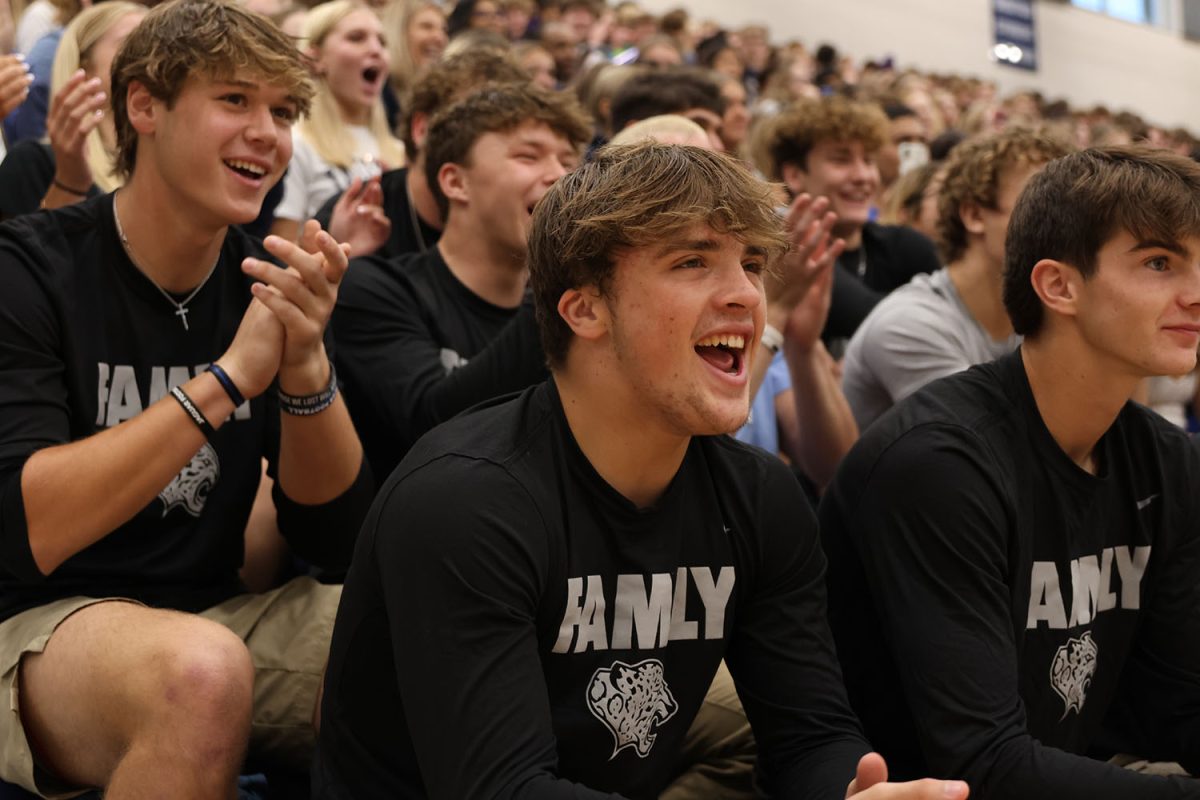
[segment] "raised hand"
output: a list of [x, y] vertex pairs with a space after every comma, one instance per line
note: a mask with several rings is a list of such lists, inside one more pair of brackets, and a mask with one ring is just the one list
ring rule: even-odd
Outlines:
[[102, 122], [106, 111], [108, 97], [101, 88], [101, 78], [89, 78], [81, 68], [57, 91], [49, 107], [47, 119], [47, 134], [54, 152], [56, 168], [55, 178], [63, 185], [85, 191], [92, 185], [94, 179], [86, 159], [86, 144], [88, 135]]
[[283, 348], [285, 332], [283, 326], [270, 309], [256, 298], [251, 301], [244, 315], [230, 347], [217, 361], [245, 398], [253, 398], [265, 391], [278, 372]]
[[337, 241], [351, 245], [351, 255], [356, 256], [370, 255], [386, 242], [391, 228], [391, 222], [382, 209], [383, 195], [378, 176], [365, 181], [356, 177], [334, 206], [329, 225], [329, 234]]
[[804, 294], [788, 313], [781, 331], [785, 334], [785, 347], [798, 348], [805, 351], [811, 350], [819, 341], [827, 319], [831, 303], [834, 273], [832, 267], [826, 266], [820, 269]]
[[845, 247], [845, 241], [831, 237], [831, 230], [838, 217], [829, 210], [828, 198], [813, 198], [807, 194], [801, 194], [794, 200], [785, 217], [785, 225], [791, 245], [775, 271], [767, 276], [766, 287], [768, 301], [781, 317], [786, 316], [807, 293], [809, 289], [823, 273], [830, 271]]
[[0, 56], [0, 119], [4, 118], [24, 102], [28, 95], [29, 87], [34, 79], [23, 57], [15, 55]]

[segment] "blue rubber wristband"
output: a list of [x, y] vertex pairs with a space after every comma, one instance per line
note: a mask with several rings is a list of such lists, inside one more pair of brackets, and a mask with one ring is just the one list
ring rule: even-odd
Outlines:
[[232, 380], [224, 370], [218, 364], [214, 363], [208, 367], [207, 371], [213, 374], [234, 404], [235, 408], [239, 407], [245, 402], [245, 398], [241, 394]]

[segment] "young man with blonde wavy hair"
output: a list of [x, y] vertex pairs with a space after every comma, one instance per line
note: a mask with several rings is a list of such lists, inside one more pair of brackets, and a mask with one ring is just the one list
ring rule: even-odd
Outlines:
[[265, 193], [283, 172], [291, 152], [291, 125], [313, 93], [296, 47], [264, 18], [219, 0], [176, 0], [153, 9], [127, 39], [114, 61], [112, 84], [122, 190], [68, 207], [26, 216], [0, 226], [0, 266], [6, 287], [0, 302], [0, 491], [0, 679], [13, 703], [0, 720], [0, 776], [43, 796], [65, 796], [93, 786], [109, 797], [228, 798], [247, 750], [303, 770], [311, 753], [317, 698], [339, 589], [302, 578], [264, 595], [246, 595], [238, 579], [245, 528], [265, 457], [270, 463], [278, 525], [298, 553], [320, 566], [344, 567], [373, 485], [324, 348], [323, 333], [348, 259], [331, 237], [310, 227], [302, 247], [274, 238], [262, 245], [230, 227], [255, 219]]
[[723, 660], [727, 662], [756, 738], [761, 772], [778, 798], [963, 800], [967, 787], [950, 780], [879, 786], [887, 770], [866, 744], [847, 706], [824, 614], [823, 561], [813, 516], [793, 476], [779, 460], [725, 436], [745, 422], [765, 312], [763, 273], [784, 254], [784, 273], [829, 267], [826, 229], [806, 226], [789, 240], [774, 209], [773, 192], [732, 157], [698, 148], [651, 143], [603, 150], [595, 160], [557, 181], [535, 210], [528, 255], [534, 307], [552, 379], [449, 421], [418, 442], [385, 485], [361, 534], [333, 636], [316, 775], [319, 798], [668, 797], [740, 798], [734, 774], [695, 784], [684, 755], [690, 728]]

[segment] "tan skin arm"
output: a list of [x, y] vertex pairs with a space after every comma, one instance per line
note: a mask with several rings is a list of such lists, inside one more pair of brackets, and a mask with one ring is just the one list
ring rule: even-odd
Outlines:
[[[21, 486], [29, 540], [35, 563], [43, 574], [49, 574], [68, 558], [91, 545], [133, 517], [190, 461], [206, 439], [174, 397], [168, 396], [157, 401], [134, 418], [85, 439], [40, 450], [29, 457], [21, 473]], [[238, 387], [250, 398], [264, 391], [277, 367], [283, 337], [277, 321], [263, 305], [255, 303], [250, 306], [229, 349], [218, 361], [223, 365], [239, 363], [242, 377]], [[184, 383], [181, 387], [215, 428], [234, 411], [233, 404], [213, 375], [206, 373]]]
[[[299, 396], [315, 394], [324, 390], [330, 381], [330, 365], [322, 337], [336, 301], [338, 286], [348, 266], [348, 245], [340, 245], [311, 220], [306, 223], [299, 245], [269, 236], [264, 243], [269, 251], [290, 266], [284, 270], [266, 262], [247, 259], [245, 272], [263, 282], [253, 286], [254, 296], [271, 310], [286, 330], [279, 372], [279, 387], [286, 393]], [[320, 504], [336, 498], [354, 482], [362, 465], [362, 449], [340, 392], [329, 409], [310, 416], [281, 415], [281, 434], [278, 479], [281, 489], [294, 501], [304, 504]]]
[[831, 301], [833, 271], [831, 267], [820, 272], [803, 297], [787, 317], [784, 328], [784, 352], [792, 382], [795, 423], [789, 456], [822, 489], [829, 483], [842, 459], [857, 439], [859, 432], [851, 410], [841, 388], [837, 366], [820, 339]]
[[[20, 475], [29, 540], [35, 562], [44, 575], [127, 521], [153, 499], [204, 443], [204, 436], [173, 397], [164, 397], [134, 418], [86, 439], [40, 450], [29, 458]], [[290, 266], [286, 269], [248, 258], [242, 269], [260, 281], [232, 344], [218, 361], [246, 398], [263, 393], [277, 373], [284, 391], [299, 395], [316, 393], [327, 386], [329, 367], [321, 337], [347, 265], [346, 251], [313, 222], [306, 231], [305, 248], [276, 239], [265, 242], [268, 250]], [[315, 505], [337, 497], [356, 479], [362, 460], [361, 447], [340, 396], [330, 409], [306, 418], [282, 414], [279, 477], [282, 489], [296, 502]], [[206, 372], [181, 386], [214, 427], [234, 412], [233, 404], [214, 376]]]

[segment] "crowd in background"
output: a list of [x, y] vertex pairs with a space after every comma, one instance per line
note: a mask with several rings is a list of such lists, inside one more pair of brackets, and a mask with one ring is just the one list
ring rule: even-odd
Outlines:
[[[294, 0], [242, 0], [297, 42], [316, 86], [310, 109], [292, 124], [293, 149], [286, 175], [268, 192], [258, 219], [239, 226], [249, 233], [311, 245], [313, 218], [354, 256], [329, 314], [331, 357], [327, 407], [340, 389], [374, 480], [381, 485], [424, 433], [478, 403], [534, 385], [548, 375], [526, 287], [526, 241], [535, 207], [556, 183], [609, 145], [652, 139], [727, 152], [769, 182], [795, 248], [804, 225], [820, 234], [818, 257], [834, 267], [817, 279], [767, 284], [768, 299], [788, 298], [782, 334], [771, 317], [761, 342], [773, 357], [755, 377], [752, 418], [737, 436], [787, 460], [817, 501], [857, 439], [886, 409], [930, 380], [1012, 353], [1019, 342], [999, 296], [1007, 220], [1021, 188], [1049, 162], [1086, 147], [1143, 143], [1195, 159], [1200, 143], [1188, 130], [1165, 128], [1124, 109], [1084, 108], [1028, 90], [1001, 97], [994, 83], [968, 75], [933, 74], [906, 67], [887, 55], [859, 62], [812, 32], [808, 41], [778, 42], [761, 23], [726, 29], [680, 8], [658, 16], [635, 3], [592, 0], [400, 0], [299, 3]], [[0, 179], [0, 222], [118, 191], [133, 172], [129, 124], [112, 106], [112, 68], [121, 43], [148, 13], [144, 5], [126, 0], [0, 0], [0, 112], [4, 132]], [[268, 512], [271, 478], [264, 473], [246, 529], [244, 584], [266, 590], [309, 565], [292, 559]], [[1147, 379], [1138, 397], [1184, 428], [1198, 387], [1194, 375]], [[270, 165], [233, 157], [224, 165], [250, 185], [268, 173]], [[695, 346], [713, 364], [739, 363], [728, 338]], [[930, 302], [928, 327], [894, 336]], [[182, 312], [203, 283], [187, 297], [155, 288]], [[118, 219], [120, 242], [136, 264]]]
[[[908, 136], [929, 142], [942, 155], [954, 138], [992, 132], [1010, 125], [1044, 125], [1079, 147], [1144, 140], [1188, 155], [1198, 142], [1185, 128], [1165, 128], [1128, 110], [1096, 106], [1084, 109], [1031, 90], [1000, 96], [994, 83], [967, 75], [927, 73], [898, 63], [887, 53], [862, 62], [839, 52], [837, 43], [823, 43], [818, 29], [805, 41], [774, 41], [761, 23], [726, 29], [712, 21], [694, 18], [684, 7], [658, 16], [631, 2], [503, 0], [451, 3], [394, 0], [367, 4], [377, 14], [387, 56], [387, 81], [380, 87], [392, 123], [396, 122], [402, 98], [418, 73], [439, 57], [453, 38], [452, 51], [481, 46], [510, 51], [540, 85], [573, 91], [595, 116], [599, 132], [609, 135], [606, 107], [619, 84], [641, 71], [685, 65], [706, 69], [713, 80], [731, 83], [725, 91], [727, 110], [721, 133], [726, 148], [764, 165], [753, 147], [763, 122], [796, 100], [828, 94], [844, 95], [890, 108], [906, 107], [917, 121]], [[34, 65], [33, 82], [48, 89], [48, 67], [64, 27], [92, 2], [73, 0], [5, 0], [0, 6], [0, 53], [19, 54]], [[274, 19], [290, 36], [320, 45], [322, 22], [305, 22], [316, 5], [281, 0], [248, 0], [247, 6]], [[43, 135], [48, 101], [35, 90], [31, 121], [25, 126], [6, 121], [6, 145]], [[1, 110], [10, 112], [21, 95], [21, 81], [5, 82]], [[881, 164], [887, 184], [892, 165]], [[384, 163], [399, 159], [390, 152]]]

